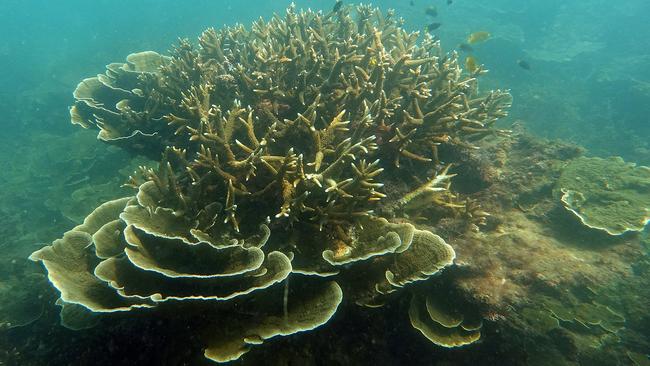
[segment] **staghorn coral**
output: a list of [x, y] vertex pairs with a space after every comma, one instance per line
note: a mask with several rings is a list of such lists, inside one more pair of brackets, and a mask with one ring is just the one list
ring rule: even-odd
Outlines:
[[[454, 53], [444, 55], [437, 40], [403, 30], [392, 12], [383, 15], [378, 9], [363, 5], [325, 14], [288, 8], [284, 18], [276, 15], [269, 21], [258, 20], [249, 30], [240, 25], [219, 30], [209, 29], [200, 36], [198, 47], [183, 39], [169, 57], [148, 51], [129, 55], [125, 64], [109, 64], [105, 74], [82, 81], [74, 94], [76, 101], [71, 110], [72, 123], [100, 129], [99, 139], [151, 156], [161, 156], [158, 168], [141, 167], [128, 181], [138, 194], [99, 206], [85, 221], [49, 246], [34, 253], [30, 258], [43, 262], [53, 285], [61, 292], [62, 322], [75, 329], [93, 322], [92, 313], [159, 311], [162, 305], [207, 318], [217, 326], [205, 328], [206, 358], [221, 362], [237, 359], [251, 346], [276, 335], [286, 335], [316, 327], [330, 320], [345, 295], [361, 306], [379, 306], [413, 282], [424, 281], [453, 263], [455, 252], [439, 235], [418, 228], [404, 219], [426, 217], [431, 213], [467, 217], [468, 221], [480, 223], [486, 215], [477, 202], [460, 199], [451, 186], [453, 158], [438, 151], [441, 145], [467, 151], [483, 136], [507, 133], [494, 128], [495, 120], [506, 115], [511, 99], [507, 92], [478, 93], [477, 78], [483, 71], [463, 72]], [[247, 310], [265, 315], [256, 322], [246, 318]], [[293, 295], [289, 285], [303, 289], [298, 297]], [[217, 321], [219, 314], [229, 314], [229, 321]], [[279, 292], [278, 298], [263, 295]]]
[[[101, 130], [98, 138], [111, 142], [128, 143], [133, 147], [150, 138], [147, 148], [157, 147], [159, 153], [167, 146], [199, 148], [197, 142], [207, 143], [222, 150], [224, 163], [231, 164], [259, 149], [260, 133], [275, 138], [283, 137], [293, 142], [312, 141], [311, 146], [304, 146], [305, 162], [312, 163], [315, 171], [335, 154], [330, 150], [347, 137], [355, 137], [355, 143], [374, 135], [388, 159], [397, 164], [403, 159], [427, 162], [439, 160], [436, 146], [442, 143], [470, 146], [472, 140], [499, 131], [490, 128], [499, 117], [503, 117], [511, 99], [508, 93], [499, 90], [478, 96], [476, 79], [484, 70], [464, 74], [458, 63], [457, 54], [443, 54], [439, 43], [426, 33], [418, 44], [419, 32], [410, 33], [400, 28], [401, 21], [390, 12], [386, 16], [370, 6], [359, 6], [354, 17], [346, 7], [337, 13], [324, 15], [310, 11], [297, 13], [290, 7], [284, 19], [277, 15], [267, 22], [260, 19], [249, 30], [240, 25], [219, 30], [208, 29], [199, 38], [198, 48], [185, 39], [173, 50], [171, 57], [162, 56], [150, 51], [129, 55], [125, 64], [108, 64], [106, 73], [80, 82], [74, 94], [76, 101], [71, 110], [72, 122], [86, 127], [95, 126]], [[246, 146], [244, 138], [253, 138]]]

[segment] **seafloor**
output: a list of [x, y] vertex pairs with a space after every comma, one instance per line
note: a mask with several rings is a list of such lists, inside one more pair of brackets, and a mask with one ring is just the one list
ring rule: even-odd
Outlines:
[[[615, 12], [637, 12], [630, 6], [603, 11], [604, 1], [598, 7], [590, 2], [566, 3], [555, 20], [535, 40], [526, 39], [520, 26], [499, 22], [501, 9], [490, 3], [494, 16], [471, 17], [469, 23], [445, 24], [462, 38], [469, 27], [508, 35], [488, 44], [480, 58], [489, 68], [512, 47], [525, 50], [534, 67], [530, 73], [514, 65], [490, 71], [489, 82], [514, 88], [516, 102], [512, 115], [524, 119], [536, 136], [515, 125], [511, 137], [484, 139], [479, 150], [465, 156], [464, 170], [453, 183], [456, 190], [478, 199], [491, 216], [480, 232], [468, 232], [451, 220], [431, 229], [445, 238], [458, 254], [456, 264], [431, 281], [436, 294], [480, 311], [485, 317], [479, 343], [450, 350], [433, 345], [408, 323], [409, 296], [394, 299], [381, 308], [369, 309], [344, 302], [329, 323], [312, 331], [268, 340], [232, 364], [250, 365], [624, 365], [649, 365], [650, 337], [650, 239], [647, 232], [611, 236], [583, 227], [552, 193], [557, 179], [568, 162], [583, 155], [617, 155], [647, 165], [650, 159], [647, 124], [641, 124], [647, 114], [648, 83], [641, 76], [647, 67], [648, 56], [633, 57], [626, 54], [638, 48], [638, 36], [620, 40], [619, 50], [585, 40], [598, 39], [611, 28], [605, 26]], [[58, 292], [48, 283], [43, 268], [26, 257], [70, 229], [100, 203], [132, 192], [119, 187], [136, 166], [147, 162], [96, 141], [96, 133], [67, 127], [70, 88], [78, 82], [80, 71], [69, 69], [70, 62], [60, 62], [59, 80], [48, 80], [53, 71], [46, 67], [33, 73], [47, 75], [40, 86], [21, 92], [7, 91], [0, 98], [3, 119], [14, 124], [0, 135], [0, 347], [0, 365], [214, 365], [203, 357], [204, 346], [195, 331], [202, 318], [104, 317], [98, 327], [72, 332], [59, 324]], [[540, 139], [538, 134], [560, 136], [589, 145], [588, 149], [561, 141]], [[583, 69], [595, 58], [594, 71], [585, 76]], [[599, 20], [586, 23], [575, 16]], [[470, 6], [459, 1], [455, 6]]]
[[[650, 315], [646, 309], [650, 291], [650, 262], [646, 254], [650, 244], [646, 234], [632, 234], [614, 237], [582, 227], [553, 195], [553, 185], [565, 163], [587, 153], [583, 148], [562, 142], [535, 138], [517, 126], [510, 137], [485, 139], [479, 151], [467, 155], [463, 180], [455, 182], [457, 191], [479, 198], [491, 216], [486, 226], [476, 233], [455, 227], [453, 220], [434, 229], [456, 249], [458, 262], [431, 283], [436, 293], [477, 309], [485, 316], [480, 343], [449, 350], [432, 345], [408, 324], [408, 298], [397, 299], [378, 309], [364, 309], [344, 302], [330, 323], [313, 331], [270, 340], [242, 357], [237, 363], [247, 365], [339, 365], [362, 364], [389, 365], [645, 365], [642, 355], [650, 349]], [[128, 158], [120, 151], [99, 147], [92, 136], [82, 132], [71, 135], [41, 134], [32, 137], [32, 145], [20, 145], [6, 141], [2, 149], [13, 149], [14, 161], [2, 161], [3, 185], [0, 202], [4, 241], [0, 265], [0, 365], [192, 365], [211, 364], [203, 358], [203, 346], [193, 328], [200, 318], [178, 320], [172, 316], [155, 319], [135, 316], [127, 318], [104, 318], [97, 328], [75, 332], [59, 326], [58, 307], [53, 305], [58, 295], [47, 282], [42, 268], [26, 259], [27, 254], [71, 227], [81, 213], [89, 212], [101, 201], [125, 194], [117, 188], [129, 170], [117, 171]], [[75, 171], [79, 174], [61, 179], [61, 171]], [[46, 146], [37, 155], [28, 146]], [[77, 148], [73, 151], [65, 147], [72, 142]], [[131, 167], [142, 162], [132, 161]]]

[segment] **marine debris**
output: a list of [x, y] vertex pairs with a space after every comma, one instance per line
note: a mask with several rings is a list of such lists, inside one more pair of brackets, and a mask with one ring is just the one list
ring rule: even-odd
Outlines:
[[[479, 93], [477, 79], [484, 70], [463, 71], [456, 53], [445, 54], [432, 35], [406, 32], [392, 10], [385, 14], [367, 4], [354, 7], [337, 2], [337, 9], [325, 14], [288, 8], [285, 15], [254, 22], [250, 29], [240, 25], [202, 32], [197, 45], [182, 39], [169, 57], [150, 51], [128, 55], [126, 63], [109, 63], [106, 73], [81, 81], [74, 93], [75, 103], [70, 111], [72, 124], [99, 129], [98, 139], [161, 160], [157, 169], [142, 166], [128, 181], [136, 195], [103, 203], [79, 225], [51, 244], [33, 253], [30, 259], [43, 262], [53, 286], [61, 292], [62, 323], [71, 328], [84, 328], [92, 314], [173, 311], [207, 320], [201, 333], [207, 358], [219, 362], [233, 361], [266, 339], [313, 329], [328, 322], [344, 299], [368, 307], [380, 306], [416, 283], [422, 283], [452, 264], [457, 254], [442, 237], [430, 231], [439, 219], [458, 216], [470, 226], [484, 224], [487, 215], [477, 201], [463, 199], [454, 191], [452, 180], [464, 162], [461, 152], [472, 151], [483, 137], [508, 134], [493, 125], [510, 108], [511, 96], [505, 90]], [[478, 328], [461, 325], [464, 340], [451, 342], [454, 347], [478, 340]], [[413, 223], [427, 216], [426, 228]]]

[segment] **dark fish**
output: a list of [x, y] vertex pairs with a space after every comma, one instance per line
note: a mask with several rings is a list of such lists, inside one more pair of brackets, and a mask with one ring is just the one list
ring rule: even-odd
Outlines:
[[520, 67], [526, 70], [531, 70], [531, 66], [530, 65], [527, 61], [523, 60], [518, 60], [517, 63]]
[[437, 8], [434, 6], [430, 6], [425, 10], [425, 14], [428, 16], [433, 17], [437, 17], [438, 13]]
[[447, 0], [446, 4], [449, 6], [450, 5], [453, 3], [453, 0]]
[[442, 24], [440, 23], [432, 23], [426, 26], [426, 30], [429, 32], [431, 32], [439, 28]]
[[411, 5], [409, 6], [414, 6], [415, 4], [413, 0], [411, 0], [409, 4]]
[[472, 56], [467, 56], [465, 60], [465, 68], [471, 73], [475, 73], [479, 68], [478, 62], [476, 58]]
[[465, 43], [462, 43], [458, 45], [458, 47], [459, 49], [465, 52], [473, 52], [474, 50], [469, 44]]
[[337, 0], [334, 6], [333, 7], [332, 12], [338, 12], [341, 8], [343, 4], [343, 1], [341, 0]]

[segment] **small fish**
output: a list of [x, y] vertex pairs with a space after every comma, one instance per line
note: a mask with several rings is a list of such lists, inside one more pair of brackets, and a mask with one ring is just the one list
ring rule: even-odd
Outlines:
[[439, 28], [442, 24], [440, 23], [435, 22], [426, 26], [426, 30], [429, 32], [431, 32]]
[[531, 70], [531, 66], [530, 66], [529, 62], [528, 62], [524, 60], [518, 60], [517, 63], [522, 69], [527, 70]]
[[477, 71], [479, 67], [476, 58], [472, 56], [467, 56], [465, 60], [465, 67], [468, 72], [473, 73]]
[[411, 0], [409, 4], [410, 6], [414, 6], [415, 4], [413, 0]]
[[437, 8], [436, 6], [430, 6], [426, 8], [425, 13], [428, 16], [433, 17], [437, 17], [438, 13]]
[[343, 0], [337, 0], [334, 6], [333, 7], [332, 12], [338, 12], [341, 8], [343, 4]]
[[474, 44], [485, 41], [490, 38], [490, 33], [485, 31], [479, 31], [470, 34], [467, 39], [467, 43], [470, 44]]
[[453, 0], [447, 0], [446, 3], [448, 6], [452, 4], [453, 2]]
[[474, 51], [474, 50], [469, 44], [465, 43], [462, 43], [458, 45], [458, 48], [463, 51], [469, 53]]

